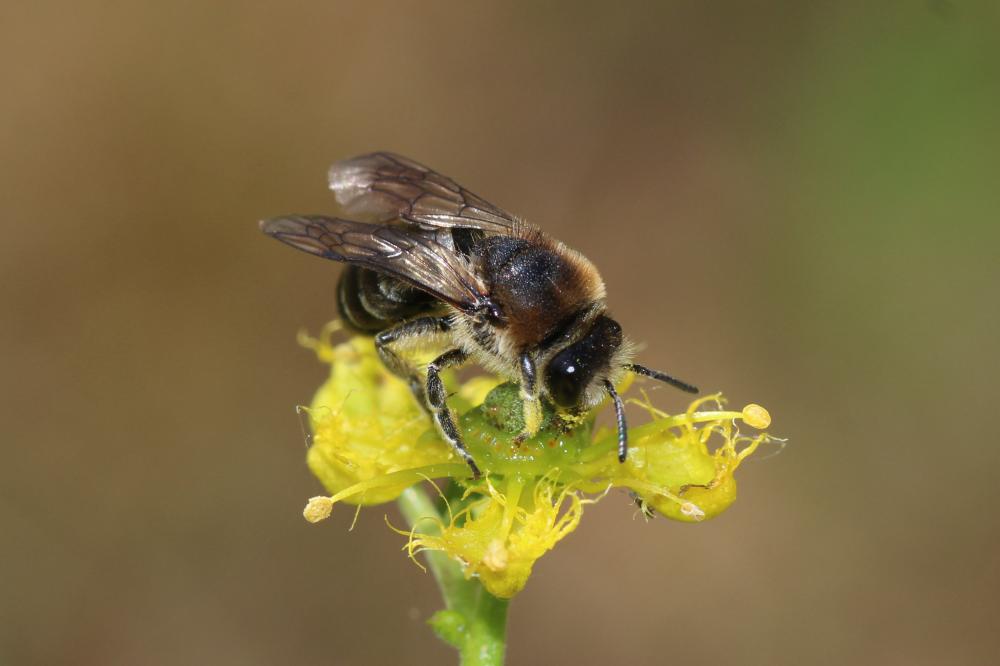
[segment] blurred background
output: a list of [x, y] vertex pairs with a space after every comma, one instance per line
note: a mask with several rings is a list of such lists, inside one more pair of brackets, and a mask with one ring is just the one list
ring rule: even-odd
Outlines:
[[[282, 247], [258, 233], [256, 219], [289, 212], [333, 212], [324, 171], [335, 160], [382, 148], [429, 164], [586, 253], [604, 272], [612, 311], [632, 337], [647, 344], [642, 361], [728, 395], [735, 407], [754, 400], [769, 408], [785, 451], [740, 469], [741, 498], [724, 516], [699, 526], [640, 519], [624, 493], [589, 509], [580, 529], [541, 561], [509, 619], [509, 663], [975, 664], [992, 662], [1000, 648], [1000, 528], [996, 517], [1000, 452], [992, 420], [998, 375], [1000, 8], [993, 2], [513, 3], [181, 2], [5, 3], [0, 10], [0, 312], [0, 526], [0, 662], [7, 664], [441, 664], [455, 659], [423, 623], [440, 606], [433, 579], [408, 562], [382, 516], [401, 522], [393, 505], [366, 510], [352, 533], [350, 510], [319, 526], [304, 523], [301, 507], [320, 487], [307, 471], [295, 404], [307, 402], [325, 371], [294, 337], [331, 319], [338, 267]], [[684, 407], [684, 395], [664, 389], [653, 396], [668, 411]]]

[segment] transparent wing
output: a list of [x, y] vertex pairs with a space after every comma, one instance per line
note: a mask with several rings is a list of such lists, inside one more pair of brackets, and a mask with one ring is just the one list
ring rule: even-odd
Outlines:
[[261, 221], [260, 226], [263, 232], [293, 247], [321, 257], [357, 265], [396, 277], [464, 311], [477, 311], [489, 305], [485, 284], [472, 271], [461, 257], [437, 241], [434, 233], [406, 227], [371, 224], [321, 216], [286, 216]]
[[458, 227], [478, 229], [492, 233], [509, 234], [521, 224], [513, 216], [462, 187], [451, 179], [407, 158], [387, 152], [378, 152], [335, 163], [328, 172], [329, 186], [346, 212], [384, 222], [398, 218], [426, 228], [442, 227], [449, 228]]

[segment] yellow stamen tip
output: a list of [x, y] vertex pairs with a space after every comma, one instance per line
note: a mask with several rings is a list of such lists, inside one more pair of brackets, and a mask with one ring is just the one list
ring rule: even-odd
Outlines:
[[742, 420], [749, 426], [759, 430], [765, 429], [769, 427], [771, 423], [771, 419], [770, 415], [766, 409], [760, 405], [751, 403], [744, 407], [742, 411]]
[[318, 496], [310, 499], [303, 511], [303, 515], [306, 520], [311, 523], [316, 523], [325, 519], [331, 515], [334, 502], [330, 497], [322, 496]]

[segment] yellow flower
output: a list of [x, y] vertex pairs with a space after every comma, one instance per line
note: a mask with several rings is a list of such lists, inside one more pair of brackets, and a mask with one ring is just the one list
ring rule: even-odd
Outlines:
[[[751, 436], [740, 433], [737, 422], [759, 430], [768, 427], [771, 419], [764, 408], [751, 404], [739, 412], [723, 410], [720, 395], [697, 399], [684, 414], [669, 415], [653, 407], [645, 396], [637, 402], [651, 417], [649, 422], [629, 429], [630, 451], [624, 465], [617, 461], [615, 431], [606, 428], [593, 433], [595, 410], [570, 424], [546, 405], [539, 434], [517, 445], [515, 437], [523, 428], [519, 389], [494, 378], [478, 378], [464, 383], [448, 403], [460, 416], [460, 427], [466, 445], [486, 476], [474, 481], [466, 464], [442, 440], [404, 382], [389, 373], [379, 361], [371, 338], [357, 337], [336, 346], [329, 342], [330, 326], [319, 340], [304, 340], [331, 369], [331, 376], [320, 388], [307, 411], [313, 435], [306, 461], [332, 496], [312, 498], [303, 513], [311, 523], [328, 517], [338, 501], [367, 506], [394, 500], [410, 486], [434, 479], [449, 479], [465, 487], [461, 495], [447, 503], [448, 516], [419, 521], [410, 532], [407, 547], [411, 557], [423, 550], [441, 551], [461, 564], [466, 577], [477, 577], [489, 593], [509, 599], [524, 587], [535, 561], [578, 526], [585, 504], [597, 500], [613, 487], [630, 489], [643, 507], [675, 520], [693, 522], [717, 516], [736, 499], [734, 473], [742, 461], [770, 437], [764, 432]], [[447, 386], [455, 386], [454, 375], [444, 377]]]
[[414, 526], [408, 546], [411, 557], [421, 550], [436, 550], [445, 552], [462, 564], [467, 577], [476, 576], [493, 595], [502, 598], [510, 598], [524, 587], [535, 561], [578, 525], [582, 514], [583, 499], [569, 488], [560, 486], [546, 477], [532, 482], [531, 497], [523, 497], [529, 491], [524, 480], [516, 476], [499, 478], [500, 490], [490, 481], [485, 482], [481, 492], [446, 524], [439, 524], [433, 533], [419, 532], [420, 525]]

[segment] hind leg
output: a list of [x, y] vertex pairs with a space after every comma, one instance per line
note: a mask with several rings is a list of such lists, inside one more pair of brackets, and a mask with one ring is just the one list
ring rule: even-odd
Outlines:
[[375, 346], [382, 363], [395, 375], [407, 381], [418, 403], [425, 409], [428, 405], [424, 390], [424, 383], [416, 369], [402, 358], [392, 347], [416, 343], [423, 339], [427, 339], [447, 332], [451, 328], [447, 317], [432, 317], [426, 316], [408, 321], [379, 333], [375, 337]]

